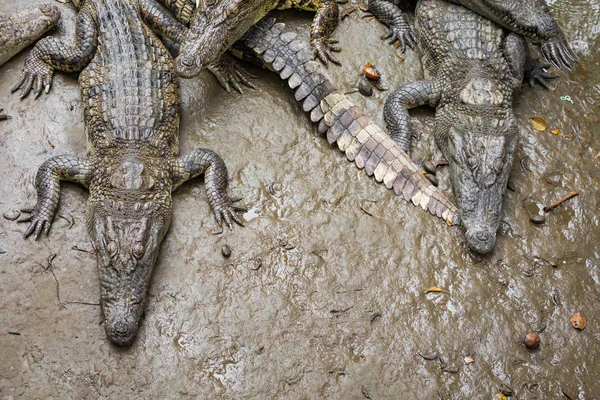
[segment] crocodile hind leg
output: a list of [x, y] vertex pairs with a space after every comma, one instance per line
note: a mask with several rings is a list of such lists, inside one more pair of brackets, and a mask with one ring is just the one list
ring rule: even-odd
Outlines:
[[338, 24], [339, 16], [339, 9], [338, 4], [334, 1], [326, 1], [322, 7], [318, 9], [312, 23], [310, 30], [310, 42], [317, 57], [327, 66], [330, 61], [341, 66], [341, 62], [334, 56], [332, 52], [338, 52], [342, 49], [337, 45], [338, 41], [329, 38]]
[[[413, 30], [409, 24], [405, 14], [398, 8], [399, 0], [368, 0], [368, 11], [389, 28], [388, 33], [382, 36], [382, 40], [390, 39], [390, 45], [400, 40], [401, 48], [401, 52], [405, 52], [407, 46], [414, 50], [416, 42], [416, 37]], [[366, 14], [365, 17], [370, 15]]]
[[60, 181], [63, 180], [71, 181], [80, 183], [87, 187], [91, 181], [92, 175], [91, 169], [89, 163], [86, 159], [70, 156], [58, 156], [49, 159], [42, 164], [38, 170], [35, 181], [37, 193], [37, 201], [35, 206], [30, 209], [23, 209], [22, 212], [29, 214], [19, 219], [18, 222], [28, 222], [31, 223], [23, 236], [27, 237], [33, 234], [35, 241], [42, 232], [48, 234], [59, 202], [60, 194]]
[[402, 148], [405, 152], [410, 153], [410, 140], [413, 134], [411, 120], [408, 109], [424, 105], [434, 106], [440, 101], [441, 93], [435, 81], [417, 81], [402, 86], [391, 94], [386, 101], [384, 107], [384, 118], [391, 136]]
[[36, 99], [41, 93], [43, 89], [47, 94], [51, 87], [54, 69], [66, 72], [78, 72], [84, 69], [93, 58], [97, 47], [98, 35], [95, 20], [94, 12], [85, 4], [77, 16], [74, 43], [70, 44], [55, 38], [45, 38], [39, 41], [27, 56], [19, 81], [11, 89], [12, 93], [21, 89], [20, 99], [26, 97], [33, 88]]
[[190, 153], [179, 157], [172, 162], [171, 169], [173, 189], [185, 182], [204, 173], [206, 191], [209, 203], [215, 215], [218, 224], [221, 226], [224, 219], [229, 228], [232, 229], [232, 221], [244, 226], [238, 214], [246, 209], [235, 206], [227, 194], [226, 190], [228, 181], [226, 164], [223, 161], [217, 154], [210, 150], [201, 147]]

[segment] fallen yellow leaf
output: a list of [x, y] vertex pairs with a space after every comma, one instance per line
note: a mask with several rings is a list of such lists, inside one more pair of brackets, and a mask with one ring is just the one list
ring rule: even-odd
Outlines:
[[558, 135], [560, 132], [561, 131], [557, 128], [553, 130], [550, 132], [554, 135]]
[[571, 316], [570, 321], [571, 325], [575, 328], [579, 330], [583, 330], [586, 326], [586, 322], [582, 313], [578, 312], [576, 312]]
[[544, 131], [547, 129], [547, 125], [545, 120], [539, 117], [531, 117], [529, 121], [534, 128], [539, 131]]
[[505, 394], [499, 393], [495, 395], [495, 398], [501, 400], [508, 400], [508, 398], [504, 395]]
[[464, 359], [465, 364], [468, 364], [466, 365], [473, 363], [475, 361], [472, 357], [468, 356], [467, 355]]
[[426, 293], [445, 293], [445, 290], [439, 287], [434, 286], [427, 289]]

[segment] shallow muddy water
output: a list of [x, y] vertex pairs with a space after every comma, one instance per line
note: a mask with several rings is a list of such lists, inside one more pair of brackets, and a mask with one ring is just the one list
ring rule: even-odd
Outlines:
[[[31, 399], [162, 398], [243, 399], [491, 399], [503, 384], [519, 399], [600, 399], [600, 133], [598, 128], [600, 93], [600, 1], [549, 1], [580, 59], [573, 72], [557, 71], [556, 91], [525, 87], [514, 108], [521, 125], [521, 141], [512, 175], [514, 191], [507, 191], [497, 247], [490, 255], [478, 256], [468, 252], [460, 227], [451, 228], [375, 183], [326, 142], [295, 103], [291, 92], [273, 73], [250, 67], [258, 90], [228, 95], [207, 71], [198, 79], [182, 81], [181, 151], [186, 152], [200, 144], [221, 154], [229, 169], [231, 195], [242, 197], [249, 210], [244, 216], [247, 226], [218, 234], [200, 181], [190, 182], [174, 192], [174, 219], [155, 270], [148, 305], [137, 340], [128, 350], [110, 346], [101, 324], [98, 274], [85, 226], [86, 189], [73, 184], [63, 184], [61, 203], [50, 235], [35, 242], [21, 238], [26, 227], [0, 217], [0, 397]], [[0, 212], [9, 214], [35, 201], [34, 178], [38, 167], [46, 158], [65, 153], [84, 155], [86, 147], [76, 75], [56, 73], [51, 94], [19, 101], [9, 90], [18, 77], [26, 52], [0, 67], [0, 105], [13, 119], [0, 123]], [[400, 59], [395, 48], [378, 39], [386, 30], [379, 22], [362, 20], [358, 10], [342, 22], [335, 33], [341, 39], [343, 67], [328, 68], [332, 81], [349, 92], [358, 80], [363, 64], [373, 62], [382, 72], [389, 88], [422, 77], [418, 56], [410, 50]], [[432, 112], [416, 111], [421, 138], [412, 155], [418, 161], [442, 158], [432, 139]], [[386, 92], [376, 92], [373, 98], [350, 95], [379, 124], [384, 124], [381, 110]], [[311, 13], [288, 12], [276, 14], [308, 38]], [[533, 225], [529, 218], [574, 189], [581, 194], [547, 214], [544, 225]], [[62, 4], [63, 19], [54, 35], [72, 34], [74, 11]], [[529, 352], [521, 342], [527, 332], [540, 329], [541, 347]], [[588, 327], [577, 332], [568, 321], [575, 311], [584, 313]], [[528, 121], [532, 117], [545, 118], [549, 129], [537, 132]], [[440, 186], [451, 192], [447, 169], [439, 171]], [[0, 13], [15, 9], [13, 2], [0, 1]], [[228, 243], [233, 253], [224, 259], [220, 248]], [[445, 289], [443, 293], [424, 293], [433, 285]], [[17, 7], [38, 2], [26, 0]]]

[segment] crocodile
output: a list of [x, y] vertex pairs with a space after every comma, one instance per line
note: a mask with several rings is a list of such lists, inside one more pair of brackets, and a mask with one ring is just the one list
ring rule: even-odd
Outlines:
[[507, 33], [503, 27], [461, 6], [440, 0], [419, 0], [416, 11], [416, 30], [420, 42], [425, 80], [405, 84], [389, 96], [384, 107], [384, 116], [392, 137], [409, 153], [412, 131], [408, 108], [429, 104], [436, 109], [434, 131], [436, 141], [450, 165], [450, 175], [468, 245], [476, 253], [487, 253], [495, 247], [496, 233], [501, 221], [503, 197], [511, 169], [519, 135], [519, 128], [512, 109], [513, 97], [526, 75], [541, 81], [550, 77], [542, 65], [531, 56], [528, 45], [523, 37], [513, 32]]
[[329, 143], [345, 153], [347, 159], [399, 196], [419, 207], [444, 220], [449, 225], [459, 225], [460, 221], [458, 210], [442, 190], [434, 186], [424, 176], [420, 168], [414, 164], [408, 155], [384, 130], [379, 127], [341, 91], [337, 89], [323, 70], [318, 62], [313, 61], [312, 53], [295, 32], [286, 29], [286, 25], [268, 17], [256, 24], [233, 46], [232, 53], [256, 64], [265, 66], [278, 74], [294, 92], [294, 97], [304, 111], [316, 125], [319, 133], [325, 135]]
[[226, 193], [227, 169], [222, 159], [214, 152], [202, 148], [178, 157], [178, 141], [180, 97], [178, 83], [174, 75], [174, 61], [156, 34], [178, 41], [185, 36], [186, 29], [160, 4], [153, 0], [74, 0], [78, 11], [75, 37], [73, 43], [52, 38], [41, 39], [27, 56], [22, 74], [16, 88], [22, 87], [22, 97], [33, 89], [37, 95], [44, 89], [49, 90], [53, 71], [78, 72], [89, 151], [86, 158], [67, 155], [52, 157], [43, 163], [36, 173], [37, 203], [18, 220], [29, 224], [24, 237], [31, 235], [36, 239], [43, 233], [48, 235], [59, 201], [61, 180], [77, 182], [89, 188], [86, 217], [86, 226], [94, 246], [100, 280], [102, 314], [106, 333], [111, 343], [122, 346], [130, 345], [135, 338], [145, 306], [152, 274], [162, 242], [171, 222], [173, 210], [171, 192], [185, 181], [204, 174], [207, 197], [220, 226], [223, 220], [231, 228], [233, 222], [243, 224], [238, 214], [242, 209], [234, 205]]
[[[541, 50], [545, 58], [558, 69], [564, 67], [572, 70], [572, 64], [576, 59], [568, 44], [564, 34], [557, 22], [550, 13], [545, 0], [447, 0], [467, 8], [492, 21], [510, 31], [518, 34], [541, 46]], [[403, 52], [406, 47], [414, 48], [416, 38], [406, 16], [398, 7], [400, 0], [368, 0], [368, 10], [390, 29], [381, 39], [390, 39], [392, 43], [400, 41]]]
[[[204, 66], [214, 66], [216, 62], [219, 67], [214, 67], [210, 70], [218, 77], [226, 73], [232, 76], [230, 62], [219, 62], [219, 58], [226, 51], [246, 32], [257, 22], [267, 15], [270, 11], [294, 8], [316, 12], [310, 31], [310, 42], [316, 56], [327, 66], [330, 61], [337, 64], [341, 63], [332, 53], [339, 51], [338, 41], [330, 38], [339, 20], [339, 8], [338, 3], [344, 3], [348, 0], [199, 0], [197, 9], [193, 12], [193, 19], [189, 21], [190, 29], [187, 40], [182, 44], [179, 55], [176, 60], [176, 69], [178, 76], [190, 78], [198, 75]], [[167, 3], [171, 3], [171, 7], [180, 18], [186, 18], [191, 14], [189, 1], [181, 0], [162, 0]], [[229, 22], [236, 21], [235, 25]]]
[[[229, 32], [234, 32], [236, 27], [248, 25], [249, 29], [231, 48], [231, 53], [237, 57], [274, 71], [294, 90], [294, 96], [303, 110], [318, 127], [318, 131], [326, 136], [329, 143], [338, 147], [360, 169], [364, 169], [368, 176], [374, 176], [377, 182], [383, 182], [388, 189], [393, 189], [395, 194], [453, 225], [461, 224], [456, 206], [450, 201], [444, 192], [431, 184], [400, 146], [393, 141], [388, 134], [374, 123], [342, 92], [336, 88], [317, 62], [313, 61], [313, 54], [295, 32], [288, 30], [284, 24], [271, 17], [267, 17], [251, 26], [245, 12], [229, 13], [226, 19], [206, 19], [201, 23], [207, 26], [198, 27], [205, 32], [214, 32], [217, 28], [225, 32], [214, 38], [228, 43], [233, 41]], [[238, 0], [222, 0], [220, 4], [224, 6], [238, 4]], [[176, 16], [181, 14], [174, 9]]]
[[[60, 9], [54, 5], [48, 4], [42, 4], [11, 14], [0, 14], [0, 65], [3, 64], [56, 25], [61, 16]], [[0, 108], [0, 120], [4, 120], [10, 118], [6, 115], [1, 113], [4, 109]]]

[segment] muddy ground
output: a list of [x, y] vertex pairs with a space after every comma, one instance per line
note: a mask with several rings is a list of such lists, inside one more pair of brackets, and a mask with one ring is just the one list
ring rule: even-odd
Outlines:
[[[108, 343], [101, 323], [98, 275], [84, 223], [86, 189], [65, 183], [60, 206], [51, 234], [37, 241], [23, 240], [24, 226], [0, 217], [0, 398], [5, 399], [189, 398], [212, 399], [490, 399], [505, 385], [520, 399], [600, 399], [600, 231], [599, 218], [600, 134], [598, 128], [600, 92], [600, 1], [550, 1], [580, 60], [573, 73], [560, 71], [555, 92], [525, 87], [516, 107], [522, 135], [513, 173], [514, 191], [507, 192], [497, 248], [487, 256], [472, 255], [465, 246], [463, 232], [404, 202], [360, 171], [318, 134], [283, 83], [272, 73], [254, 68], [256, 89], [243, 95], [225, 93], [209, 73], [181, 83], [183, 100], [181, 146], [183, 153], [200, 144], [221, 153], [229, 168], [230, 192], [249, 206], [246, 227], [214, 235], [215, 225], [200, 181], [187, 184], [174, 193], [174, 219], [156, 267], [146, 313], [136, 342], [125, 350]], [[85, 153], [84, 126], [76, 76], [56, 73], [51, 94], [19, 101], [8, 89], [17, 79], [25, 57], [24, 52], [0, 68], [0, 104], [13, 118], [0, 124], [0, 212], [9, 214], [35, 201], [34, 178], [38, 166], [51, 155]], [[400, 60], [395, 49], [378, 39], [386, 30], [379, 22], [360, 20], [358, 11], [342, 22], [336, 34], [341, 39], [343, 67], [329, 67], [331, 78], [349, 91], [366, 61], [375, 62], [390, 87], [421, 77], [418, 57], [411, 50]], [[441, 158], [431, 136], [432, 112], [418, 110], [418, 128], [423, 134], [412, 157], [418, 160]], [[386, 93], [378, 93], [372, 98], [351, 95], [377, 123], [383, 124], [381, 110]], [[548, 214], [544, 225], [533, 225], [529, 218], [573, 189], [581, 194]], [[289, 12], [280, 15], [307, 38], [311, 14]], [[55, 35], [72, 33], [74, 11], [62, 4], [63, 20]], [[541, 347], [529, 352], [522, 343], [525, 333], [540, 329]], [[569, 317], [578, 310], [586, 316], [588, 326], [581, 332], [570, 326]], [[527, 120], [535, 116], [546, 119], [548, 130], [536, 131]], [[38, 1], [0, 2], [0, 13]], [[440, 170], [440, 186], [450, 191], [447, 171]], [[220, 252], [225, 243], [233, 248], [228, 260]], [[446, 293], [424, 293], [430, 286], [440, 286]]]

